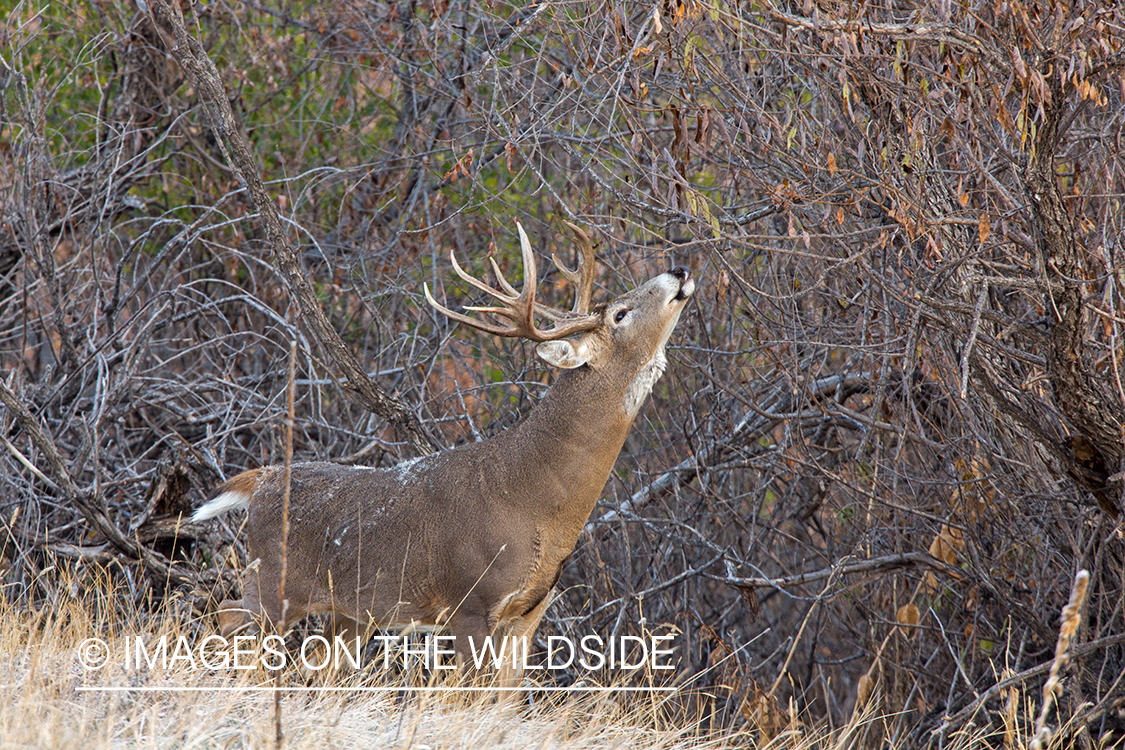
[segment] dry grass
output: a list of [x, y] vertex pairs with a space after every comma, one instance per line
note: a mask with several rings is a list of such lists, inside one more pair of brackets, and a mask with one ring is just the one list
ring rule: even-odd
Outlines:
[[[0, 601], [0, 682], [6, 699], [0, 707], [0, 747], [104, 747], [126, 745], [157, 747], [253, 747], [274, 745], [274, 695], [260, 689], [274, 684], [266, 671], [205, 670], [181, 663], [166, 669], [126, 668], [123, 655], [138, 634], [153, 641], [166, 636], [170, 645], [182, 636], [195, 645], [208, 635], [207, 623], [195, 622], [172, 604], [155, 615], [119, 611], [102, 577], [85, 589], [77, 578], [71, 580], [70, 594], [36, 612]], [[355, 691], [285, 693], [281, 703], [286, 747], [341, 746], [440, 748], [508, 747], [577, 748], [708, 748], [744, 744], [731, 736], [704, 738], [691, 726], [671, 726], [660, 718], [660, 703], [643, 698], [628, 701], [588, 693], [508, 705], [483, 697], [437, 692], [404, 694], [389, 677], [358, 676], [334, 680], [334, 686], [363, 686]], [[80, 662], [85, 640], [101, 638], [112, 657], [102, 669], [89, 670]], [[298, 688], [307, 684], [295, 669], [284, 671], [279, 684]]]
[[[122, 610], [120, 591], [114, 592], [102, 570], [83, 576], [67, 570], [65, 593], [38, 611], [0, 600], [0, 686], [6, 699], [0, 706], [0, 748], [49, 747], [255, 747], [275, 745], [274, 694], [263, 689], [276, 684], [267, 672], [194, 669], [189, 665], [137, 669], [125, 666], [123, 655], [138, 634], [152, 641], [165, 636], [171, 645], [184, 636], [194, 647], [211, 633], [208, 623], [194, 619], [176, 598], [155, 614]], [[333, 691], [299, 691], [323, 683], [291, 669], [284, 670], [277, 684], [299, 689], [285, 693], [281, 703], [285, 747], [355, 746], [398, 748], [644, 748], [649, 749], [751, 747], [773, 750], [842, 749], [866, 744], [893, 724], [894, 716], [875, 715], [870, 703], [835, 732], [806, 724], [793, 706], [755, 714], [740, 730], [708, 735], [698, 723], [674, 717], [660, 697], [593, 694], [544, 694], [505, 703], [488, 697], [446, 692], [405, 692], [396, 677], [364, 673], [328, 679]], [[990, 745], [1021, 750], [1031, 745], [1036, 705], [1032, 699], [1012, 708], [1012, 720], [1001, 737], [970, 727], [947, 738], [944, 747], [954, 750]], [[102, 669], [87, 669], [81, 662], [84, 641], [95, 637], [107, 644], [111, 659]], [[1045, 746], [1060, 748], [1069, 746], [1057, 737]]]

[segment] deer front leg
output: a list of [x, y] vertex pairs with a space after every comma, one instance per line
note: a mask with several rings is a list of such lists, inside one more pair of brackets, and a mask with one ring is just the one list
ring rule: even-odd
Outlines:
[[[481, 685], [486, 681], [489, 667], [492, 662], [491, 656], [486, 647], [486, 642], [491, 635], [486, 616], [454, 615], [449, 624], [450, 633], [455, 636], [454, 650], [457, 658], [459, 676], [462, 682], [468, 685]], [[494, 643], [495, 648], [499, 649], [500, 643]]]
[[513, 620], [504, 628], [497, 628], [497, 634], [509, 642], [509, 648], [514, 648], [518, 643], [519, 653], [523, 655], [517, 659], [507, 659], [497, 674], [497, 682], [500, 687], [519, 687], [522, 679], [523, 665], [528, 657], [534, 635], [545, 612], [554, 597], [552, 588], [534, 608], [522, 616]]

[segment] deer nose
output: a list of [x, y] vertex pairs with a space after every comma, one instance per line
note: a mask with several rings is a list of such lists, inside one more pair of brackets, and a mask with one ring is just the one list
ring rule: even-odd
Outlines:
[[682, 266], [676, 266], [669, 271], [670, 274], [682, 281], [690, 277], [690, 271], [686, 268]]

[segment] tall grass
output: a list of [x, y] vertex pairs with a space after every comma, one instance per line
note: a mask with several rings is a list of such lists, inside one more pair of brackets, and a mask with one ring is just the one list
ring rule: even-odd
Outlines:
[[[211, 622], [195, 618], [182, 600], [171, 599], [154, 612], [127, 605], [117, 582], [103, 569], [65, 569], [51, 599], [38, 608], [0, 598], [0, 747], [96, 748], [124, 746], [153, 747], [259, 747], [275, 745], [274, 698], [266, 688], [277, 683], [293, 689], [283, 694], [281, 718], [286, 748], [332, 745], [401, 748], [642, 748], [646, 749], [747, 747], [792, 750], [854, 747], [895, 720], [860, 707], [847, 725], [834, 730], [809, 724], [791, 702], [787, 709], [759, 707], [738, 730], [707, 734], [699, 723], [669, 714], [661, 697], [613, 694], [544, 694], [531, 690], [514, 700], [498, 700], [491, 694], [407, 691], [400, 675], [372, 672], [317, 674], [287, 666], [275, 683], [267, 669], [208, 669], [182, 659], [138, 667], [133, 656], [138, 635], [149, 649], [163, 637], [169, 645], [169, 657], [181, 637], [194, 648], [213, 632]], [[1037, 706], [1031, 699], [1012, 706], [1012, 718], [1002, 735], [987, 737], [971, 727], [947, 739], [943, 746], [955, 750], [986, 745], [1017, 749], [1031, 747]], [[83, 659], [98, 655], [86, 647], [91, 638], [104, 643], [110, 659], [101, 669], [84, 666]], [[1043, 747], [1066, 747], [1068, 742], [1056, 736]]]
[[[129, 745], [148, 747], [260, 747], [274, 744], [273, 695], [262, 689], [274, 684], [266, 670], [212, 670], [180, 660], [138, 668], [134, 657], [136, 637], [141, 636], [149, 649], [162, 638], [169, 644], [169, 656], [181, 636], [195, 647], [212, 632], [210, 622], [196, 620], [173, 600], [153, 615], [124, 607], [108, 575], [70, 572], [63, 595], [40, 609], [0, 600], [0, 682], [5, 697], [0, 705], [0, 747], [103, 747]], [[287, 667], [278, 683], [297, 690], [283, 694], [282, 719], [286, 747], [362, 744], [369, 747], [471, 747], [646, 748], [715, 747], [743, 744], [737, 735], [705, 738], [693, 726], [678, 727], [661, 720], [659, 703], [591, 694], [498, 701], [487, 695], [400, 691], [393, 675], [350, 674], [327, 678], [332, 687], [355, 687], [355, 691], [299, 691], [326, 683], [324, 678]], [[104, 643], [110, 660], [98, 670], [84, 666], [83, 659], [98, 656], [87, 644], [95, 638]]]

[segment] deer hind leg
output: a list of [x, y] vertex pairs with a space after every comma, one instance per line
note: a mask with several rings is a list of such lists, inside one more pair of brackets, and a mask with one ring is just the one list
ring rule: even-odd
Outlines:
[[[235, 600], [225, 600], [220, 603], [217, 615], [221, 635], [225, 638], [246, 633], [256, 635], [266, 631], [276, 631], [274, 624], [280, 619], [276, 613], [268, 611], [256, 597], [246, 595], [243, 599]], [[288, 618], [290, 623], [296, 622], [292, 615]]]
[[354, 641], [358, 641], [362, 644], [370, 630], [368, 626], [362, 625], [356, 620], [338, 611], [333, 611], [328, 614], [323, 631], [323, 637], [332, 642], [339, 638], [350, 645]]
[[225, 600], [220, 603], [217, 615], [220, 632], [224, 639], [251, 629], [257, 630], [256, 624], [250, 612], [244, 604], [244, 600]]
[[242, 573], [242, 598], [238, 600], [225, 600], [219, 604], [218, 619], [221, 634], [224, 638], [243, 633], [260, 634], [273, 619], [262, 607], [261, 589], [260, 560], [254, 560]]
[[[271, 577], [251, 568], [244, 576], [242, 590], [242, 600], [225, 600], [219, 604], [218, 617], [221, 634], [225, 637], [245, 631], [256, 634], [268, 630], [281, 634], [282, 609], [275, 588], [271, 596], [262, 589], [262, 580], [269, 581]], [[308, 607], [306, 602], [290, 600], [285, 613], [285, 623], [292, 625], [308, 614]]]
[[260, 569], [261, 559], [256, 559], [243, 570], [241, 576], [242, 599], [226, 599], [219, 604], [217, 615], [221, 635], [225, 638], [247, 632], [255, 634], [261, 633], [265, 614], [262, 610], [260, 595], [261, 584]]

